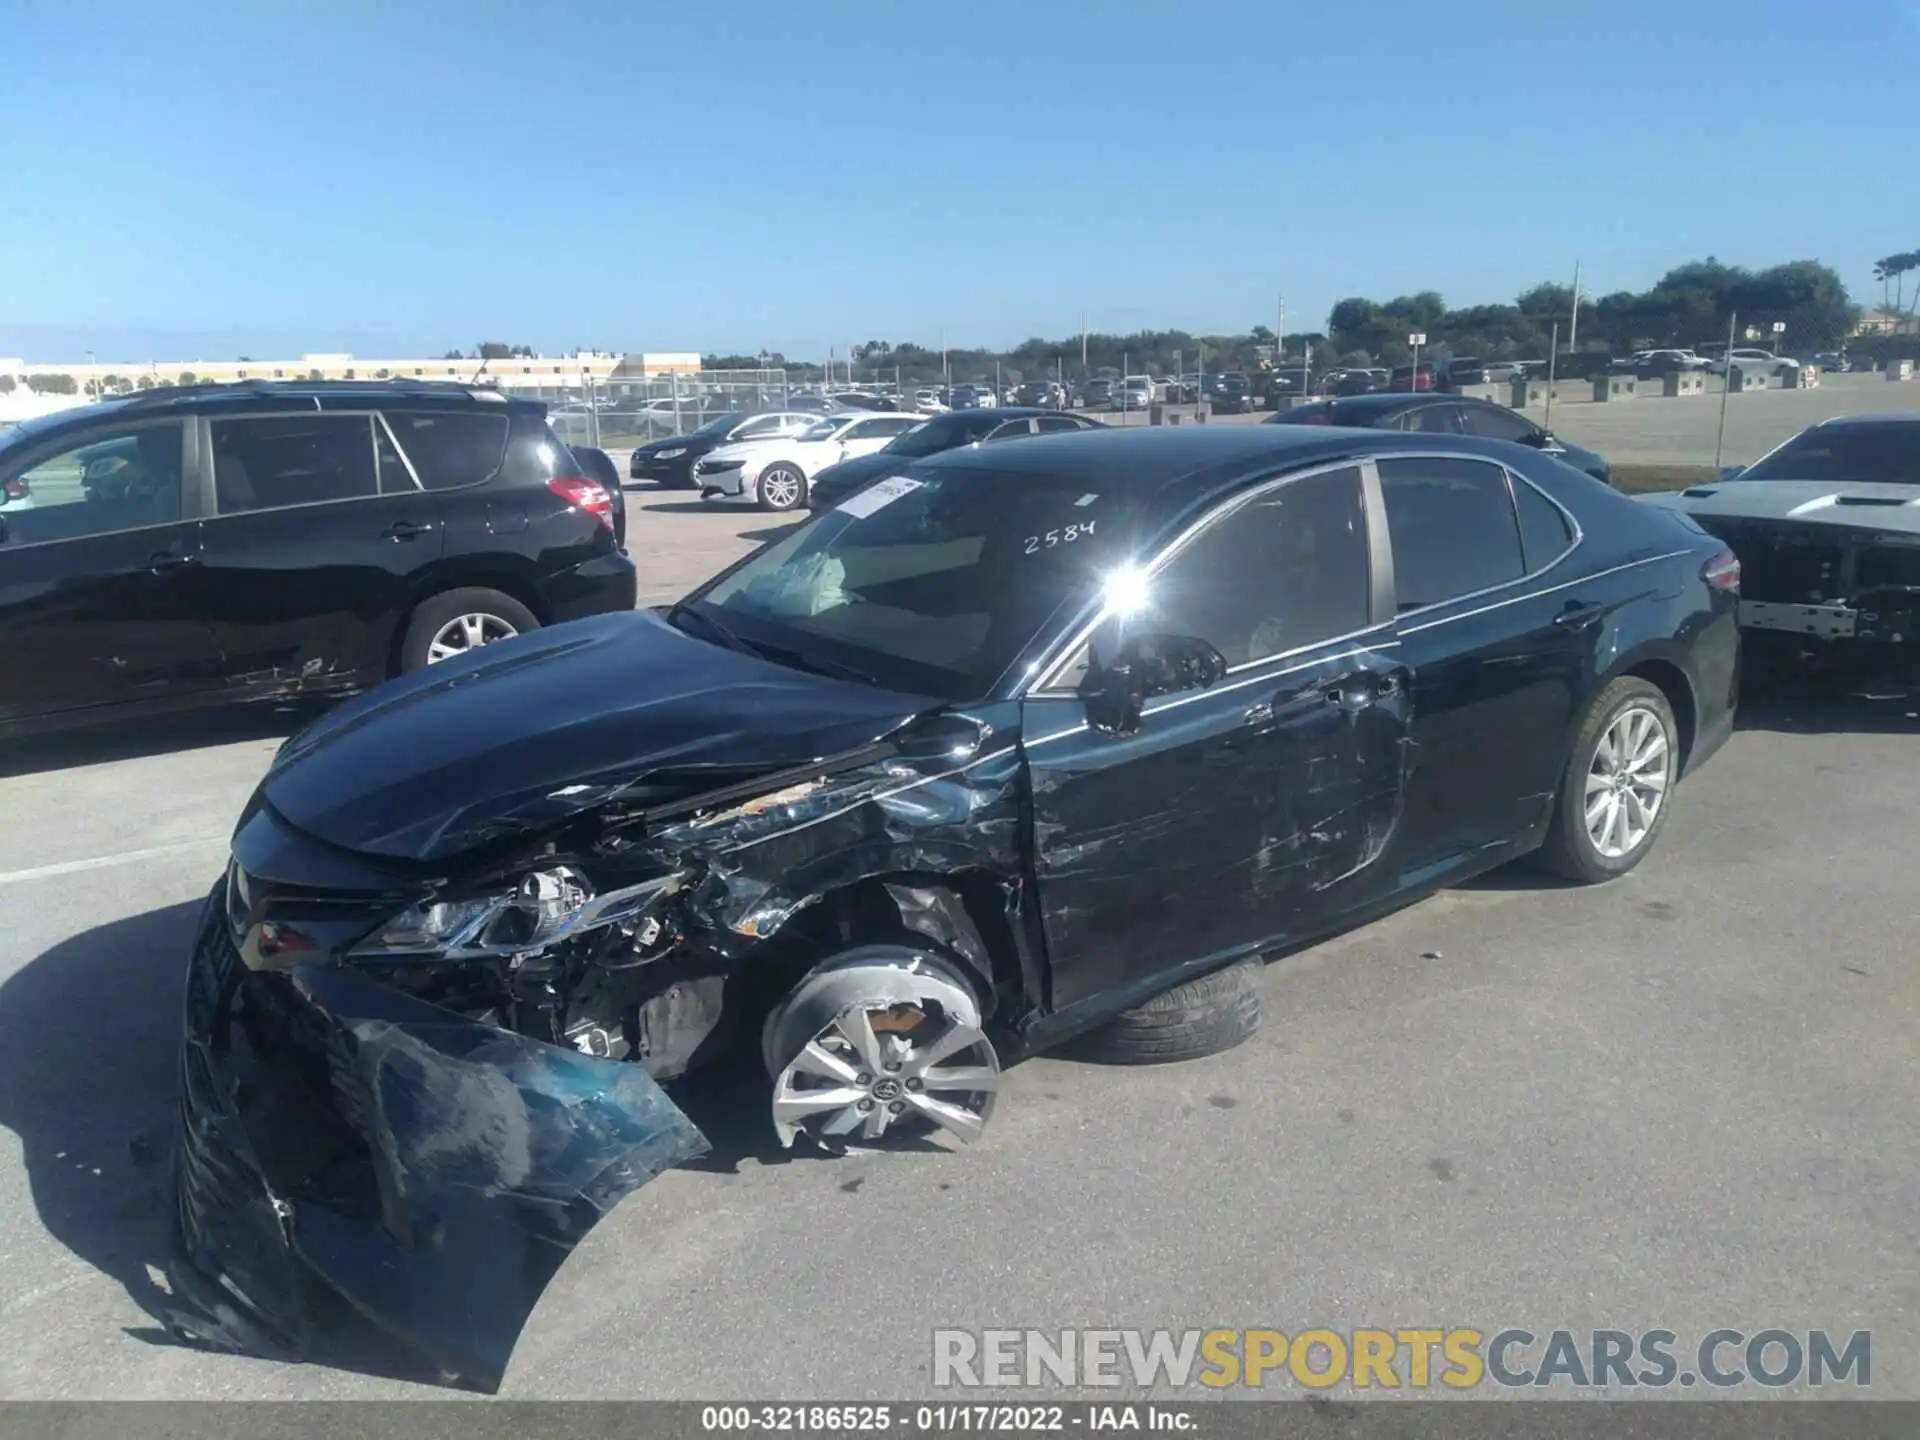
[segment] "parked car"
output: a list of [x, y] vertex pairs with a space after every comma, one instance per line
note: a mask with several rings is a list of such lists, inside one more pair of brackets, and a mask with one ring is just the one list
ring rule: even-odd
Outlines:
[[1610, 362], [1610, 370], [1621, 373], [1628, 373], [1640, 378], [1658, 378], [1671, 373], [1686, 373], [1708, 369], [1708, 361], [1690, 350], [1682, 348], [1664, 348], [1639, 351], [1628, 357], [1616, 358]]
[[1322, 377], [1318, 385], [1319, 393], [1334, 396], [1354, 396], [1372, 393], [1382, 387], [1384, 373], [1370, 368], [1346, 368], [1331, 371]]
[[1313, 401], [1270, 416], [1262, 423], [1385, 429], [1435, 435], [1462, 435], [1523, 445], [1552, 456], [1602, 482], [1611, 484], [1610, 468], [1601, 456], [1565, 442], [1518, 412], [1496, 403], [1474, 397], [1446, 395], [1416, 396], [1402, 392]]
[[0, 733], [234, 702], [345, 695], [526, 630], [635, 604], [636, 569], [621, 545], [625, 519], [621, 495], [551, 431], [541, 404], [446, 384], [254, 383], [157, 388], [27, 421], [0, 436], [0, 492], [34, 500], [0, 511]]
[[1445, 374], [1448, 388], [1456, 390], [1465, 385], [1488, 384], [1490, 377], [1486, 362], [1476, 357], [1453, 357], [1447, 363]]
[[1912, 653], [1920, 619], [1920, 411], [1827, 419], [1799, 433], [1748, 467], [1729, 470], [1718, 482], [1641, 498], [1649, 505], [1684, 514], [1732, 547], [1743, 563], [1740, 623], [1756, 658], [1826, 669], [1894, 671], [1910, 683], [1920, 678]]
[[1123, 411], [1148, 409], [1154, 400], [1155, 388], [1153, 380], [1147, 376], [1128, 376], [1110, 390], [1109, 405], [1111, 409]]
[[1084, 406], [1088, 408], [1104, 408], [1110, 405], [1114, 383], [1111, 379], [1096, 378], [1085, 381], [1082, 387], [1082, 398]]
[[954, 410], [986, 408], [992, 404], [991, 394], [983, 388], [968, 384], [953, 386], [949, 393], [949, 407]]
[[733, 443], [717, 448], [694, 464], [694, 477], [704, 499], [745, 498], [764, 510], [784, 512], [804, 505], [811, 477], [831, 464], [880, 449], [891, 440], [923, 422], [921, 416], [856, 410], [825, 417], [800, 434]]
[[691, 489], [696, 485], [692, 469], [698, 460], [722, 445], [766, 439], [795, 437], [818, 422], [819, 416], [797, 409], [754, 414], [724, 413], [688, 434], [649, 441], [635, 448], [629, 460], [629, 478], [638, 481], [650, 481], [667, 488]]
[[1791, 377], [1801, 369], [1798, 361], [1763, 349], [1748, 347], [1736, 347], [1729, 351], [1714, 355], [1708, 362], [1707, 368], [1715, 374], [1725, 376], [1730, 363], [1748, 373], [1770, 377]]
[[930, 387], [921, 387], [914, 392], [914, 400], [915, 408], [924, 413], [943, 413], [949, 408], [937, 389]]
[[808, 489], [808, 506], [815, 511], [827, 510], [878, 481], [899, 472], [916, 460], [962, 446], [1033, 436], [1105, 428], [1094, 420], [1039, 407], [1000, 407], [989, 410], [960, 411], [930, 419], [893, 439], [878, 451], [834, 464], [816, 473]]
[[1508, 361], [1487, 361], [1484, 366], [1485, 378], [1488, 383], [1503, 384], [1513, 379], [1519, 371], [1520, 362]]
[[242, 814], [188, 956], [175, 1190], [174, 1329], [239, 1349], [308, 1332], [307, 1296], [332, 1292], [470, 1387], [497, 1386], [520, 1327], [562, 1258], [626, 1195], [708, 1143], [660, 1084], [704, 1064], [761, 1074], [765, 1124], [781, 1144], [834, 1149], [972, 1141], [990, 1126], [1006, 1061], [1070, 1041], [1105, 1059], [1170, 1059], [1229, 1047], [1258, 1024], [1258, 955], [1308, 942], [1525, 855], [1575, 882], [1605, 882], [1648, 861], [1691, 776], [1732, 729], [1737, 565], [1718, 540], [1532, 454], [1468, 439], [1241, 426], [1103, 431], [937, 454], [741, 561], [668, 610], [604, 617], [458, 661], [446, 677], [405, 679], [326, 716], [282, 748]]
[[1422, 364], [1417, 367], [1410, 365], [1392, 367], [1384, 388], [1390, 391], [1407, 392], [1426, 392], [1436, 388], [1433, 367], [1427, 364]]
[[1226, 372], [1208, 379], [1209, 398], [1215, 411], [1222, 414], [1249, 413], [1253, 406], [1253, 389], [1251, 379], [1243, 372]]

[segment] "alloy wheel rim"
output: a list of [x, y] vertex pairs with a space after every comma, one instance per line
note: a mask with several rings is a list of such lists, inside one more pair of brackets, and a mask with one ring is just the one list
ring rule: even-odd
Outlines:
[[516, 635], [516, 628], [500, 617], [480, 612], [455, 616], [437, 631], [428, 647], [427, 662], [432, 664]]
[[991, 1115], [1001, 1078], [996, 1054], [980, 1028], [952, 1019], [910, 1010], [917, 1023], [905, 1030], [896, 1027], [900, 1010], [870, 1010], [856, 1004], [817, 1033], [776, 1077], [772, 1116], [783, 1137], [802, 1132], [830, 1146], [854, 1142], [874, 1143], [905, 1130], [921, 1134], [931, 1125], [969, 1143], [980, 1136]]
[[761, 487], [763, 496], [776, 506], [785, 507], [797, 502], [799, 495], [799, 484], [797, 478], [787, 471], [777, 470], [763, 478]]
[[1588, 837], [1600, 856], [1618, 860], [1632, 854], [1647, 840], [1663, 804], [1671, 779], [1673, 750], [1664, 720], [1648, 706], [1636, 705], [1621, 711], [1606, 728], [1589, 762], [1584, 791], [1584, 818]]

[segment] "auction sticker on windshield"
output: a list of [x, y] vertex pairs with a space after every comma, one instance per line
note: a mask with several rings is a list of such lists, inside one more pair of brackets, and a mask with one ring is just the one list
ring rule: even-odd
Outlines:
[[849, 497], [835, 508], [851, 518], [864, 518], [920, 488], [923, 482], [905, 477], [894, 477], [879, 482]]

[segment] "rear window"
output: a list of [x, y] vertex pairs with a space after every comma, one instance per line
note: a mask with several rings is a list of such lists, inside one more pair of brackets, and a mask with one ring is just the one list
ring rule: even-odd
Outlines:
[[387, 411], [385, 417], [423, 485], [426, 489], [447, 489], [476, 484], [490, 478], [502, 464], [510, 425], [506, 415], [454, 411], [408, 412]]

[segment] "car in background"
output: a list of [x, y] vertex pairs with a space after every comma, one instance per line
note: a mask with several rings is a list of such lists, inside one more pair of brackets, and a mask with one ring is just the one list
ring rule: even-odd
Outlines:
[[1519, 372], [1519, 362], [1511, 361], [1490, 360], [1484, 363], [1486, 383], [1502, 384], [1511, 381]]
[[253, 382], [156, 388], [55, 413], [0, 435], [0, 492], [35, 501], [0, 512], [0, 732], [11, 733], [242, 701], [279, 703], [351, 693], [538, 628], [635, 605], [637, 573], [622, 543], [624, 512], [613, 461], [588, 447], [570, 448], [549, 427], [544, 406], [487, 388], [422, 382]]
[[698, 460], [723, 445], [758, 440], [795, 437], [818, 422], [819, 417], [798, 409], [754, 414], [722, 413], [697, 429], [682, 435], [645, 442], [633, 450], [629, 463], [629, 477], [635, 481], [649, 481], [665, 488], [695, 489], [693, 467]]
[[1672, 373], [1687, 373], [1707, 370], [1709, 362], [1691, 350], [1683, 348], [1661, 348], [1639, 351], [1630, 356], [1613, 359], [1609, 368], [1616, 373], [1627, 373], [1639, 378], [1659, 378]]
[[1065, 408], [1065, 390], [1054, 381], [1023, 382], [1008, 397], [1008, 404], [1051, 408]]
[[1454, 357], [1447, 362], [1445, 373], [1448, 387], [1455, 390], [1463, 386], [1489, 383], [1490, 378], [1486, 362], [1476, 357]]
[[924, 413], [942, 413], [950, 408], [937, 389], [932, 387], [919, 387], [914, 392], [913, 399], [915, 408]]
[[694, 465], [694, 478], [704, 500], [739, 498], [755, 502], [764, 511], [788, 511], [804, 505], [811, 477], [832, 464], [877, 450], [924, 421], [923, 416], [854, 410], [825, 417], [799, 435], [737, 443], [717, 448]]
[[1210, 377], [1207, 382], [1208, 396], [1214, 410], [1222, 414], [1248, 413], [1252, 410], [1254, 401], [1253, 387], [1249, 375], [1235, 370]]
[[959, 411], [932, 418], [899, 436], [876, 452], [837, 463], [815, 474], [808, 490], [808, 508], [818, 511], [830, 509], [879, 480], [895, 474], [917, 459], [960, 447], [1034, 436], [1106, 428], [1097, 421], [1041, 407], [999, 407], [988, 410]]
[[1801, 368], [1798, 361], [1764, 349], [1749, 347], [1736, 347], [1729, 351], [1713, 355], [1707, 362], [1707, 367], [1713, 374], [1726, 376], [1730, 364], [1741, 369], [1743, 373], [1787, 379], [1796, 376]]
[[1263, 423], [1383, 429], [1431, 435], [1460, 435], [1519, 444], [1551, 456], [1611, 486], [1610, 468], [1601, 456], [1563, 441], [1522, 414], [1494, 402], [1473, 397], [1436, 394], [1425, 396], [1386, 393], [1307, 402], [1268, 417]]
[[1322, 376], [1316, 387], [1319, 393], [1332, 396], [1353, 396], [1373, 393], [1383, 385], [1386, 372], [1367, 367], [1350, 367], [1332, 370]]
[[1085, 408], [1104, 408], [1110, 405], [1115, 382], [1106, 378], [1093, 378], [1085, 381], [1081, 387], [1081, 395], [1082, 403]]
[[1384, 389], [1395, 392], [1426, 392], [1436, 389], [1436, 379], [1433, 366], [1429, 364], [1420, 364], [1419, 366], [1407, 365], [1393, 367], [1390, 371]]
[[1869, 358], [1849, 356], [1845, 351], [1817, 352], [1812, 358], [1812, 363], [1822, 370], [1837, 374], [1850, 373], [1857, 370], [1872, 371], [1872, 362]]
[[951, 410], [959, 410], [990, 407], [994, 401], [991, 392], [980, 386], [969, 384], [961, 384], [950, 387], [948, 403]]
[[1117, 411], [1143, 410], [1150, 407], [1155, 397], [1155, 386], [1151, 377], [1140, 375], [1126, 377], [1116, 384], [1110, 392], [1109, 407]]
[[1681, 513], [1729, 545], [1742, 561], [1740, 623], [1750, 651], [1762, 663], [1802, 663], [1814, 669], [1895, 671], [1909, 687], [1920, 679], [1920, 663], [1913, 658], [1920, 629], [1920, 411], [1832, 418], [1809, 427], [1747, 467], [1730, 469], [1717, 481], [1676, 492], [1638, 497], [1646, 504]]

